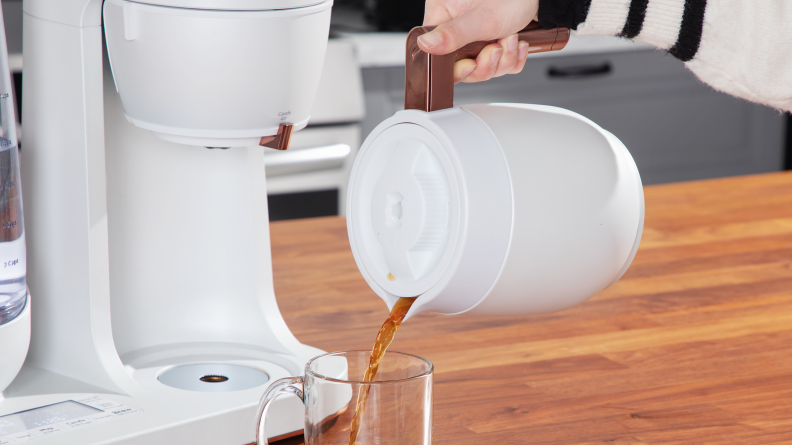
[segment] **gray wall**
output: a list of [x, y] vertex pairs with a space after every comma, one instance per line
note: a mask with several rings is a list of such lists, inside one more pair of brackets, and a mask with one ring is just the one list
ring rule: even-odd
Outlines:
[[2, 6], [3, 16], [6, 32], [8, 49], [9, 53], [22, 53], [22, 0], [2, 0]]

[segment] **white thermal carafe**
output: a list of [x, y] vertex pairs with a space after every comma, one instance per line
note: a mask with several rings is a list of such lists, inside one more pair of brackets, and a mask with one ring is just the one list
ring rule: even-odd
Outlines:
[[26, 283], [26, 252], [19, 161], [14, 103], [11, 78], [9, 67], [2, 12], [0, 10], [0, 394], [12, 382], [22, 366], [28, 350], [30, 339], [30, 308]]
[[564, 309], [586, 300], [619, 279], [630, 264], [638, 246], [643, 224], [643, 195], [639, 174], [630, 154], [617, 138], [580, 115], [554, 107], [513, 104], [482, 104], [431, 112], [412, 110], [400, 112], [377, 127], [363, 145], [352, 171], [347, 204], [348, 229], [354, 257], [367, 282], [391, 307], [399, 297], [420, 296], [407, 317], [426, 310], [449, 314], [471, 311], [492, 316], [543, 313]]
[[[398, 298], [419, 296], [406, 318], [425, 311], [453, 314], [471, 312], [488, 315], [539, 314], [565, 309], [588, 299], [618, 280], [629, 266], [637, 250], [643, 228], [644, 206], [641, 179], [630, 153], [617, 138], [584, 117], [564, 109], [539, 105], [485, 104], [450, 107], [443, 81], [450, 87], [453, 61], [418, 59], [410, 43], [426, 29], [416, 28], [408, 39], [406, 106], [434, 110], [407, 109], [380, 124], [364, 142], [352, 170], [347, 199], [348, 234], [356, 263], [369, 285], [391, 308]], [[446, 74], [431, 73], [432, 66], [446, 66]], [[550, 41], [544, 48], [556, 49], [557, 41]]]

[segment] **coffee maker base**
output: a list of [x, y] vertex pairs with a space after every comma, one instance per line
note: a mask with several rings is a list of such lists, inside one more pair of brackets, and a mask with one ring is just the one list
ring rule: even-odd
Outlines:
[[[128, 375], [138, 385], [128, 385], [128, 394], [119, 394], [96, 387], [84, 382], [38, 368], [25, 365], [0, 402], [0, 444], [11, 444], [34, 439], [41, 444], [105, 444], [132, 445], [156, 443], [184, 443], [214, 445], [252, 443], [255, 437], [255, 410], [268, 381], [301, 374], [304, 363], [311, 357], [323, 353], [317, 349], [306, 346], [299, 356], [280, 354], [261, 354], [254, 359], [216, 357], [213, 361], [203, 354], [193, 354], [194, 361], [190, 364], [185, 355], [176, 354], [167, 364], [157, 359], [163, 355], [172, 355], [175, 351], [160, 350], [156, 353], [139, 354], [124, 362]], [[243, 368], [264, 377], [257, 386], [229, 391], [198, 391], [176, 388], [163, 383], [159, 378], [175, 369], [194, 366], [196, 372], [202, 363], [213, 369], [224, 366], [225, 371]], [[270, 437], [280, 437], [302, 429], [303, 404], [295, 395], [277, 399], [268, 419]], [[207, 348], [206, 353], [216, 350], [216, 346]], [[246, 346], [237, 345], [237, 350]], [[233, 354], [233, 346], [228, 349]]]
[[0, 356], [4, 362], [0, 366], [0, 402], [2, 399], [2, 394], [6, 387], [13, 381], [23, 364], [28, 351], [31, 333], [31, 307], [30, 296], [28, 292], [26, 299], [25, 306], [21, 313], [11, 321], [0, 326]]

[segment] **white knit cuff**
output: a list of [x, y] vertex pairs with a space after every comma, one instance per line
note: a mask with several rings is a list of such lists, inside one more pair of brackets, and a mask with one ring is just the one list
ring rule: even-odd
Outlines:
[[607, 35], [621, 35], [667, 50], [674, 46], [679, 36], [686, 0], [592, 0], [586, 17], [586, 21], [578, 25], [578, 33], [582, 35], [590, 34]]
[[634, 39], [637, 41], [649, 44], [665, 50], [670, 49], [677, 41], [680, 31], [684, 10], [685, 0], [650, 0], [647, 7], [641, 31]]
[[578, 25], [577, 29], [577, 33], [581, 35], [618, 35], [623, 31], [628, 14], [631, 0], [592, 0], [586, 17], [586, 21]]

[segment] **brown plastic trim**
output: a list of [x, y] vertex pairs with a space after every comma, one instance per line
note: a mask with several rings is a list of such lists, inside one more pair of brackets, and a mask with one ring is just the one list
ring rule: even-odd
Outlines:
[[261, 138], [259, 145], [279, 150], [287, 150], [289, 147], [290, 140], [293, 130], [293, 124], [289, 123], [280, 123], [276, 136], [266, 136]]
[[[414, 27], [408, 35], [406, 46], [405, 75], [405, 109], [415, 109], [429, 112], [453, 107], [453, 68], [456, 61], [466, 58], [475, 58], [487, 45], [498, 42], [497, 40], [473, 42], [454, 52], [441, 56], [430, 55], [421, 50], [417, 42], [418, 37], [433, 30], [434, 26]], [[533, 22], [517, 34], [519, 40], [529, 43], [529, 54], [559, 50], [565, 48], [570, 36], [570, 29], [564, 28], [543, 29], [537, 22]]]

